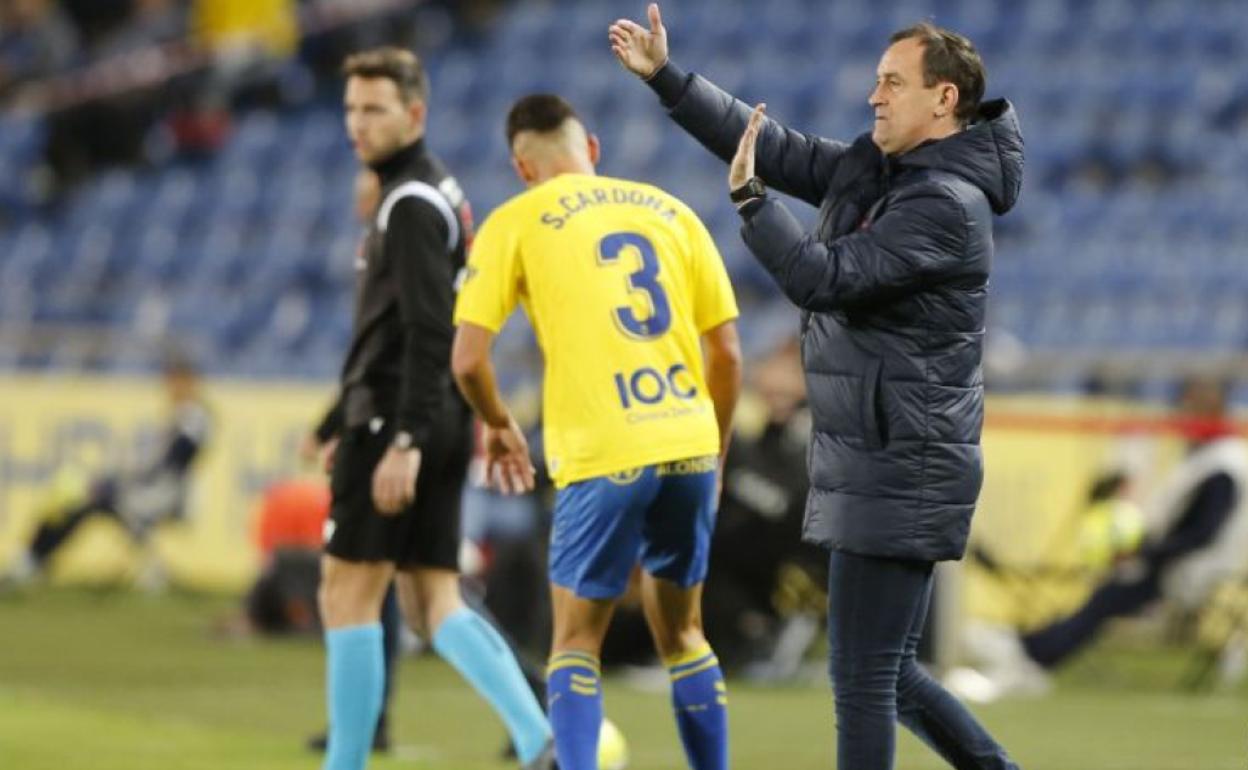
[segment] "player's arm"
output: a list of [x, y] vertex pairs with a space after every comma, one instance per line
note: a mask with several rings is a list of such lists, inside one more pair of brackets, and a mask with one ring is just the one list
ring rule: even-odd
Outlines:
[[452, 373], [460, 390], [480, 420], [488, 427], [502, 428], [508, 425], [512, 419], [498, 388], [490, 353], [495, 334], [491, 330], [470, 322], [463, 322], [457, 329], [452, 348]]
[[694, 321], [702, 339], [708, 392], [713, 402], [720, 435], [720, 468], [724, 464], [732, 434], [732, 421], [741, 386], [742, 354], [735, 320], [739, 314], [732, 285], [722, 258], [712, 236], [699, 218], [689, 209], [682, 205], [680, 218], [686, 235], [692, 280], [692, 302]]
[[742, 373], [742, 355], [735, 321], [729, 320], [705, 332], [702, 336], [706, 367], [706, 378], [709, 394], [713, 403], [720, 436], [720, 468], [724, 465], [732, 436], [732, 422], [741, 387]]
[[534, 486], [534, 472], [524, 435], [502, 401], [490, 356], [493, 340], [516, 306], [521, 279], [515, 228], [500, 220], [504, 216], [496, 212], [482, 226], [475, 239], [465, 279], [456, 302], [455, 315], [456, 330], [451, 357], [452, 373], [462, 393], [484, 425], [483, 441], [486, 453], [488, 481], [508, 493], [529, 492]]
[[461, 392], [485, 427], [483, 436], [487, 457], [487, 478], [508, 494], [526, 492], [534, 488], [534, 469], [529, 457], [527, 443], [519, 426], [506, 407], [498, 387], [490, 355], [495, 332], [471, 322], [462, 322], [456, 332], [452, 349], [452, 373]]

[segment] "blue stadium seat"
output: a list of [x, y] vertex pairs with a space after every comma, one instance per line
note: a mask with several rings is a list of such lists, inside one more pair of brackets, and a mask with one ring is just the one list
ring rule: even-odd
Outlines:
[[[1248, 197], [1248, 58], [1248, 30], [1241, 3], [1209, 1], [1196, 12], [1183, 0], [911, 0], [883, 5], [876, 0], [775, 0], [764, 15], [744, 0], [690, 0], [665, 9], [679, 60], [747, 101], [767, 100], [772, 114], [803, 130], [849, 140], [869, 127], [868, 97], [880, 48], [893, 29], [927, 17], [975, 38], [990, 69], [989, 95], [1008, 94], [1022, 115], [1030, 170], [1019, 209], [1000, 222], [989, 320], [1035, 348], [1242, 350], [1246, 344], [1248, 221], [1240, 211]], [[37, 212], [30, 203], [29, 171], [42, 151], [43, 129], [37, 121], [0, 115], [0, 176], [7, 180], [0, 201], [0, 322], [96, 323], [120, 331], [169, 329], [192, 336], [221, 371], [331, 377], [349, 335], [353, 258], [359, 233], [350, 194], [357, 163], [344, 139], [336, 92], [304, 107], [242, 112], [217, 156], [146, 170], [113, 170], [88, 181], [56, 211]], [[450, 39], [425, 56], [434, 79], [429, 141], [467, 189], [478, 219], [521, 189], [510, 168], [502, 135], [503, 115], [516, 96], [541, 88], [565, 94], [604, 141], [602, 172], [652, 181], [685, 200], [708, 223], [743, 298], [743, 331], [752, 346], [769, 337], [768, 315], [785, 307], [770, 278], [740, 243], [737, 216], [724, 198], [725, 168], [670, 123], [649, 92], [615, 64], [605, 49], [605, 26], [623, 11], [605, 0], [522, 0], [505, 6], [493, 26], [471, 40]], [[0, 365], [82, 365], [81, 353], [68, 346], [27, 358], [0, 350]], [[110, 366], [126, 368], [143, 360], [137, 345], [119, 347]], [[518, 350], [531, 343], [523, 334], [506, 338]], [[795, 203], [793, 211], [810, 222], [810, 207]]]

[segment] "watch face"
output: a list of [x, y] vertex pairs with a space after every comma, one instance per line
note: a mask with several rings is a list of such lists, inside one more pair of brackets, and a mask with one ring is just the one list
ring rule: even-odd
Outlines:
[[765, 194], [766, 189], [761, 179], [756, 176], [751, 178], [740, 187], [730, 192], [730, 199], [735, 202], [741, 202], [756, 197], [760, 197]]

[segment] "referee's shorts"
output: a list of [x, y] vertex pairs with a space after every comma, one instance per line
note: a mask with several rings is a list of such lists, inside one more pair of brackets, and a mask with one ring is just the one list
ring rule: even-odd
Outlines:
[[357, 562], [393, 561], [398, 568], [429, 567], [458, 570], [461, 498], [473, 447], [471, 414], [463, 403], [453, 399], [440, 410], [430, 439], [423, 449], [414, 502], [396, 515], [383, 516], [376, 510], [372, 494], [373, 473], [392, 442], [394, 427], [377, 417], [368, 424], [346, 428], [341, 436], [332, 473], [332, 505], [325, 533], [325, 552], [343, 560]]

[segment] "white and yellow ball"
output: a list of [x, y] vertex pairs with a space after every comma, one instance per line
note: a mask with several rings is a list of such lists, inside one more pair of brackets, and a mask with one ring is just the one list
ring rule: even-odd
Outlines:
[[627, 743], [623, 734], [615, 724], [605, 717], [601, 724], [598, 748], [598, 764], [599, 770], [625, 770], [629, 759]]

